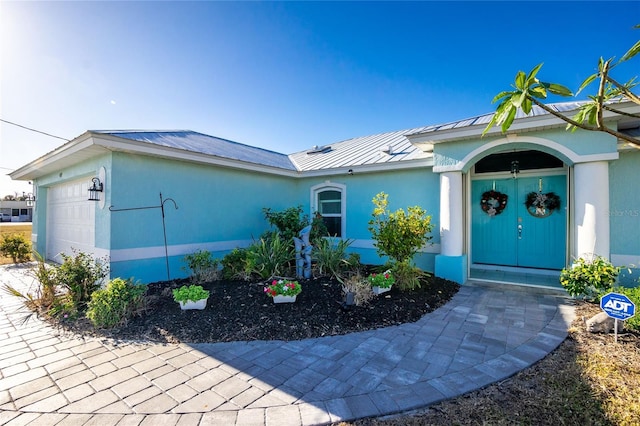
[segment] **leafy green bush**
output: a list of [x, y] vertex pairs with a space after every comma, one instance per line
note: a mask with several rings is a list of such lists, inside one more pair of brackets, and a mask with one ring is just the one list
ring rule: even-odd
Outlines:
[[[280, 212], [276, 212], [269, 208], [262, 209], [266, 219], [271, 225], [277, 228], [281, 238], [289, 244], [293, 244], [293, 237], [298, 237], [300, 231], [304, 228], [309, 225], [309, 216], [303, 213], [302, 206], [298, 206], [288, 208]], [[321, 237], [328, 236], [328, 231], [321, 216], [316, 215], [311, 222], [312, 227], [310, 237], [310, 241], [314, 241]]]
[[31, 245], [22, 234], [9, 234], [9, 235], [5, 235], [0, 243], [0, 253], [4, 256], [12, 258], [13, 263], [22, 263], [30, 261]]
[[561, 271], [560, 282], [570, 295], [576, 297], [583, 297], [587, 300], [594, 300], [603, 292], [610, 291], [613, 287], [620, 272], [621, 268], [613, 266], [608, 260], [600, 256], [595, 256], [591, 259], [578, 258], [570, 268], [566, 268]]
[[315, 262], [315, 267], [320, 276], [329, 273], [336, 278], [340, 278], [344, 270], [350, 266], [346, 258], [346, 250], [354, 240], [346, 240], [330, 237], [316, 239], [313, 243], [312, 258]]
[[231, 252], [224, 256], [221, 261], [222, 265], [222, 274], [224, 279], [232, 280], [236, 280], [236, 279], [248, 281], [251, 277], [251, 270], [248, 257], [249, 253], [247, 249], [235, 248]]
[[90, 300], [92, 293], [99, 289], [102, 279], [106, 277], [108, 270], [107, 266], [99, 259], [97, 259], [86, 253], [74, 251], [74, 255], [69, 255], [62, 253], [63, 262], [57, 269], [56, 280], [60, 286], [64, 287], [67, 291], [68, 304], [65, 302], [64, 312], [70, 309], [73, 311], [83, 311]]
[[276, 276], [283, 275], [288, 265], [294, 258], [294, 251], [292, 245], [287, 244], [277, 232], [269, 241], [263, 238], [248, 248], [248, 264], [252, 272], [257, 274], [263, 279], [268, 279]]
[[375, 241], [374, 245], [380, 255], [389, 257], [395, 262], [392, 269], [401, 290], [413, 289], [420, 286], [419, 278], [423, 272], [411, 265], [411, 261], [417, 252], [433, 238], [429, 234], [432, 230], [431, 217], [427, 215], [425, 210], [418, 206], [408, 207], [406, 212], [401, 208], [392, 213], [388, 208], [388, 195], [382, 192], [373, 197], [374, 210], [372, 214], [373, 218], [369, 222], [369, 229]]
[[184, 261], [187, 265], [187, 271], [190, 272], [192, 278], [195, 283], [202, 283], [219, 280], [220, 276], [220, 271], [219, 266], [220, 262], [216, 259], [212, 258], [211, 253], [208, 251], [197, 250], [196, 252], [189, 254], [184, 257]]
[[381, 191], [372, 201], [375, 207], [368, 228], [376, 242], [374, 244], [379, 254], [388, 256], [398, 262], [404, 262], [412, 259], [419, 250], [433, 238], [428, 234], [432, 231], [431, 217], [419, 206], [408, 207], [408, 213], [401, 209], [391, 213], [388, 209], [388, 195]]
[[116, 278], [108, 283], [105, 289], [101, 289], [92, 293], [91, 298], [88, 304], [86, 315], [95, 327], [102, 328], [111, 328], [116, 326], [123, 325], [131, 318], [136, 315], [140, 315], [146, 309], [146, 301], [145, 294], [147, 289], [145, 285], [135, 283], [131, 280], [124, 280], [120, 278]]

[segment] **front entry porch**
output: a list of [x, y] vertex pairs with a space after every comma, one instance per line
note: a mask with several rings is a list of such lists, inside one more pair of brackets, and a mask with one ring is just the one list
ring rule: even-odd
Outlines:
[[566, 294], [566, 292], [559, 282], [560, 270], [540, 269], [513, 267], [490, 265], [471, 265], [467, 284], [485, 283], [500, 284], [508, 284], [530, 288], [536, 288], [554, 293]]

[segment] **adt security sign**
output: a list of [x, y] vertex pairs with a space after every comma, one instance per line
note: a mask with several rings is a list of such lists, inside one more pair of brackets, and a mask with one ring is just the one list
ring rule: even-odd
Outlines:
[[622, 294], [614, 293], [609, 293], [601, 298], [600, 307], [610, 317], [621, 320], [625, 320], [634, 316], [635, 314], [635, 305], [628, 297]]

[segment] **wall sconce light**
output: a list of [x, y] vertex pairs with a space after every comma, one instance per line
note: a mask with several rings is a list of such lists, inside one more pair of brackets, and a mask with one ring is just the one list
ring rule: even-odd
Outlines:
[[27, 193], [23, 192], [23, 198], [25, 202], [26, 200], [26, 206], [29, 207], [33, 207], [35, 203], [36, 198], [35, 197], [32, 193]]
[[515, 179], [520, 171], [519, 165], [519, 161], [517, 160], [513, 160], [511, 163], [511, 171], [510, 169], [513, 178]]
[[88, 189], [89, 193], [89, 197], [88, 200], [91, 201], [100, 201], [99, 192], [103, 192], [103, 184], [98, 177], [94, 177], [92, 180], [93, 185]]

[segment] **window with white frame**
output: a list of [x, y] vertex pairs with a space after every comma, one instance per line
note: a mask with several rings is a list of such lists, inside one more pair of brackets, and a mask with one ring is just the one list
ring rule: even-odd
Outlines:
[[317, 185], [312, 188], [312, 203], [317, 213], [322, 217], [330, 235], [340, 237], [344, 236], [345, 224], [345, 197], [346, 189], [344, 185], [331, 183], [324, 183], [326, 184]]

